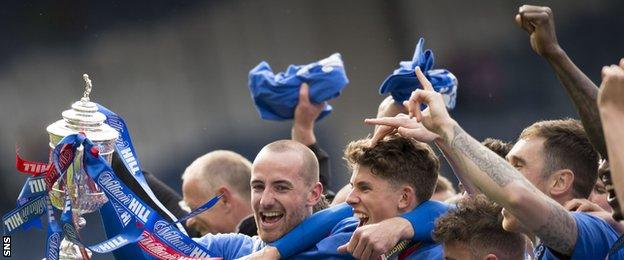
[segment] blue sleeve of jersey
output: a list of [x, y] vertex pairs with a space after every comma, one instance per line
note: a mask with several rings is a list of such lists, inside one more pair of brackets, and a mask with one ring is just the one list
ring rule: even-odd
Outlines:
[[353, 217], [349, 217], [341, 221], [332, 229], [331, 234], [316, 244], [316, 246], [304, 252], [293, 257], [293, 259], [354, 259], [349, 253], [343, 254], [337, 252], [337, 248], [348, 243], [353, 233], [359, 225], [359, 220]]
[[448, 204], [431, 200], [420, 203], [414, 210], [403, 214], [400, 216], [406, 219], [411, 223], [414, 232], [414, 236], [411, 240], [415, 241], [434, 242], [431, 235], [434, 228], [435, 220], [442, 215], [447, 213], [451, 206]]
[[353, 233], [359, 225], [359, 219], [352, 217], [350, 217], [338, 223], [329, 236], [317, 243], [316, 247], [318, 251], [323, 252], [333, 253], [337, 253], [337, 248], [343, 245], [348, 243]]
[[211, 257], [221, 257], [225, 259], [234, 259], [251, 254], [254, 250], [254, 238], [241, 234], [236, 234], [233, 233], [229, 234], [207, 234], [200, 238], [194, 238], [195, 241], [205, 246], [209, 251], [217, 255], [211, 255]]
[[[614, 229], [601, 219], [582, 212], [572, 212], [572, 215], [576, 223], [578, 234], [574, 250], [572, 255], [572, 259], [602, 259], [606, 256], [612, 244], [614, 244], [618, 237]], [[616, 255], [612, 259], [624, 259], [616, 254]]]
[[281, 238], [274, 242], [272, 245], [277, 248], [282, 258], [287, 258], [312, 247], [318, 242], [325, 238], [338, 223], [344, 219], [353, 215], [353, 210], [347, 203], [343, 203], [318, 212], [317, 212], [305, 220]]

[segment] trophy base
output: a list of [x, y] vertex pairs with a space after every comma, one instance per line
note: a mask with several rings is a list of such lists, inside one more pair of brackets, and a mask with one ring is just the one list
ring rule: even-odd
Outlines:
[[[64, 260], [82, 260], [84, 259], [79, 246], [65, 239], [63, 239], [60, 246], [59, 259]], [[87, 259], [91, 259], [92, 253], [89, 249], [85, 248], [84, 249], [88, 257]]]

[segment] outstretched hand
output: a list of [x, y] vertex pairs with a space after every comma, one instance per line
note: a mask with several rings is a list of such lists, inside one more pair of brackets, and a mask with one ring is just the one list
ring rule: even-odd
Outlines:
[[429, 143], [440, 137], [436, 134], [428, 130], [414, 118], [410, 118], [407, 114], [400, 114], [394, 117], [386, 117], [369, 119], [365, 119], [365, 123], [383, 126], [383, 127], [378, 129], [381, 131], [376, 131], [371, 141], [374, 144], [383, 139], [386, 135], [398, 132], [401, 136], [413, 138], [419, 141]]
[[[387, 135], [397, 132], [404, 137], [410, 137], [422, 142], [432, 142], [439, 138], [442, 130], [442, 126], [452, 121], [446, 109], [442, 95], [434, 91], [433, 87], [423, 74], [418, 66], [415, 71], [417, 77], [424, 89], [418, 89], [413, 92], [409, 100], [405, 101], [404, 105], [409, 112], [409, 116], [405, 114], [399, 114], [394, 117], [385, 117], [370, 119], [365, 119], [365, 123], [383, 126], [378, 128], [371, 140], [372, 146]], [[425, 110], [421, 111], [421, 103], [429, 105]]]
[[[392, 96], [388, 96], [379, 105], [377, 114], [377, 118], [388, 117], [393, 117], [401, 113], [407, 113], [407, 109], [401, 104], [396, 103]], [[387, 125], [375, 124], [373, 136], [370, 141], [369, 145], [374, 146], [378, 141], [382, 140], [385, 136], [396, 133], [396, 128]]]
[[526, 5], [522, 5], [515, 17], [516, 23], [529, 34], [531, 47], [536, 53], [543, 57], [557, 53], [560, 49], [557, 39], [555, 29], [554, 19], [552, 11], [549, 7]]
[[[425, 128], [434, 133], [441, 135], [443, 130], [443, 126], [450, 124], [452, 120], [446, 108], [444, 100], [441, 94], [435, 91], [432, 86], [432, 85], [418, 66], [415, 71], [417, 77], [423, 89], [418, 89], [412, 92], [410, 99], [404, 102], [404, 104], [408, 109], [410, 117], [415, 117], [417, 121], [421, 123]], [[421, 104], [425, 104], [428, 106], [425, 110], [421, 111]]]

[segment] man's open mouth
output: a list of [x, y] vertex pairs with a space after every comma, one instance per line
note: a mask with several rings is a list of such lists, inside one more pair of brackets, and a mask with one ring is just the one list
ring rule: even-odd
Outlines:
[[265, 224], [271, 225], [276, 223], [282, 219], [284, 215], [284, 213], [279, 211], [267, 211], [265, 212], [261, 212], [260, 215], [262, 223]]
[[360, 222], [359, 226], [363, 226], [363, 225], [367, 224], [367, 223], [369, 219], [368, 215], [364, 213], [358, 212], [354, 212], [354, 216], [358, 218], [360, 221]]

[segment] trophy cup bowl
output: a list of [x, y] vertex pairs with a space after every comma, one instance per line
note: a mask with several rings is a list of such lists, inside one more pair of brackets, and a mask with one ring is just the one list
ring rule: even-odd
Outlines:
[[[97, 105], [89, 100], [89, 96], [92, 86], [87, 74], [83, 75], [86, 85], [86, 89], [82, 99], [72, 104], [71, 109], [62, 112], [63, 119], [57, 121], [47, 127], [50, 141], [49, 145], [53, 149], [65, 136], [82, 132], [92, 141], [106, 161], [110, 164], [112, 160], [115, 144], [119, 134], [116, 130], [104, 123], [106, 117], [98, 111]], [[82, 215], [96, 211], [109, 200], [92, 178], [86, 173], [82, 164], [84, 148], [80, 146], [76, 151], [75, 158], [68, 168], [63, 178], [59, 178], [53, 185], [49, 194], [52, 205], [59, 209], [63, 208], [66, 195], [71, 201], [74, 224], [78, 230], [86, 226], [86, 221]], [[64, 238], [61, 244], [60, 259], [79, 259], [88, 258], [90, 254], [87, 249], [81, 248]]]

